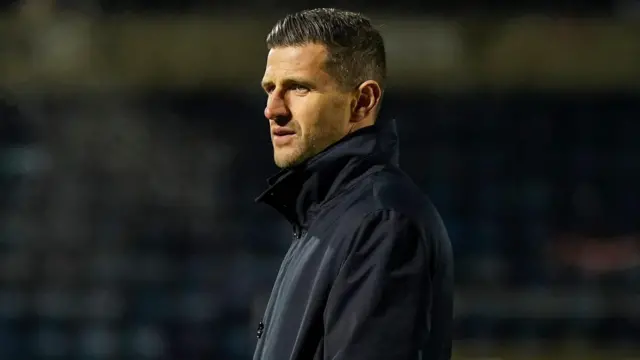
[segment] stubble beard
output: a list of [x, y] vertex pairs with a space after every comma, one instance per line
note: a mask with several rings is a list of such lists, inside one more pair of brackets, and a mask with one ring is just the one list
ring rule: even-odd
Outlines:
[[294, 143], [281, 149], [274, 148], [274, 161], [277, 167], [284, 169], [297, 166], [303, 163], [314, 155], [315, 155], [314, 150], [313, 138], [309, 139], [294, 139]]
[[[282, 169], [290, 168], [300, 165], [318, 154], [341, 138], [341, 137], [336, 128], [302, 138], [294, 139], [295, 140], [293, 144], [291, 144], [291, 148], [278, 149], [274, 149], [274, 161], [277, 166]], [[283, 153], [278, 154], [279, 150]]]

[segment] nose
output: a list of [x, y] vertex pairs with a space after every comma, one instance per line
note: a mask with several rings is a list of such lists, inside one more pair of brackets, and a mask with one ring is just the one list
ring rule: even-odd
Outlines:
[[270, 94], [267, 100], [267, 104], [264, 113], [265, 117], [270, 120], [274, 120], [280, 118], [289, 117], [289, 111], [287, 106], [283, 97], [275, 92]]

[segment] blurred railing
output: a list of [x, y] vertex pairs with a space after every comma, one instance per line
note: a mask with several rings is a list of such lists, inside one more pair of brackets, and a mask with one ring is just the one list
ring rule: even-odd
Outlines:
[[[142, 88], [159, 86], [176, 88], [215, 87], [229, 87], [255, 89], [263, 70], [265, 54], [264, 38], [275, 19], [264, 15], [259, 19], [232, 17], [119, 17], [99, 20], [81, 16], [61, 15], [56, 17], [32, 18], [6, 17], [0, 21], [0, 86], [16, 89], [53, 89], [57, 92], [110, 87]], [[506, 87], [517, 86], [578, 89], [595, 88], [640, 88], [640, 23], [592, 19], [576, 20], [527, 17], [496, 21], [393, 18], [372, 16], [380, 26], [386, 39], [390, 69], [391, 86], [402, 88], [455, 89], [473, 87]]]
[[578, 320], [583, 319], [592, 319], [608, 317], [621, 317], [631, 319], [640, 319], [640, 294], [599, 294], [593, 291], [562, 289], [545, 289], [545, 291], [528, 290], [515, 292], [463, 291], [456, 294], [456, 316], [461, 317], [478, 314], [483, 314], [491, 313], [494, 318], [533, 318], [542, 319], [557, 318]]

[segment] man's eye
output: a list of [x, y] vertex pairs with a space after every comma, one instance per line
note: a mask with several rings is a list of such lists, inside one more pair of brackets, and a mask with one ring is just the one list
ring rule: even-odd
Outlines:
[[295, 84], [291, 86], [291, 90], [298, 92], [308, 92], [309, 90], [309, 88], [303, 85], [297, 84]]

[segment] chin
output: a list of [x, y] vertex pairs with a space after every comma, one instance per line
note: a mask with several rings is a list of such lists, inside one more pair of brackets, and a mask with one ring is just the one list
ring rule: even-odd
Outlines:
[[290, 168], [300, 163], [300, 162], [295, 159], [283, 158], [276, 157], [275, 159], [274, 157], [274, 161], [277, 167], [283, 169]]
[[274, 152], [274, 161], [276, 166], [282, 169], [293, 167], [302, 163], [305, 159], [303, 155], [287, 151], [281, 151]]

